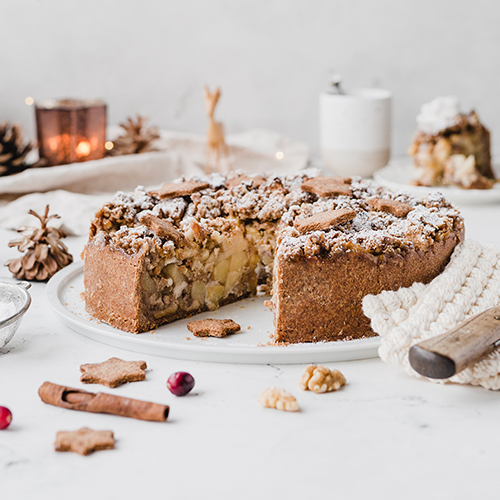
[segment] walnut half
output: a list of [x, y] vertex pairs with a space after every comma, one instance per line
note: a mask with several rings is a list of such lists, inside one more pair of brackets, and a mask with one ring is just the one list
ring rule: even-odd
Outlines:
[[317, 393], [322, 393], [336, 391], [346, 384], [346, 379], [340, 371], [336, 370], [331, 370], [324, 366], [309, 365], [304, 371], [299, 383], [299, 387], [303, 390], [310, 390]]
[[299, 406], [294, 396], [288, 392], [280, 388], [272, 387], [263, 391], [260, 395], [258, 399], [258, 403], [262, 406], [270, 408], [274, 408], [279, 410], [290, 411], [299, 411]]

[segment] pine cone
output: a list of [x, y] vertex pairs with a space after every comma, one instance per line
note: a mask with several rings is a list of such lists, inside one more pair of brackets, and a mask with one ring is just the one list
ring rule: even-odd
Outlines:
[[49, 205], [47, 205], [44, 216], [40, 216], [32, 210], [28, 212], [39, 219], [41, 223], [41, 229], [31, 227], [18, 229], [17, 231], [25, 234], [22, 238], [10, 241], [8, 247], [18, 247], [19, 252], [26, 252], [21, 258], [8, 260], [5, 264], [16, 279], [32, 281], [44, 281], [49, 279], [58, 271], [72, 262], [73, 258], [66, 247], [60, 240], [68, 235], [62, 229], [46, 226], [51, 219], [60, 218], [59, 215], [48, 215], [49, 211]]
[[129, 117], [126, 123], [119, 125], [124, 129], [125, 133], [113, 141], [114, 147], [107, 153], [112, 156], [144, 153], [158, 150], [152, 146], [152, 143], [160, 137], [157, 127], [144, 127], [148, 119], [137, 114], [136, 120]]
[[18, 124], [11, 125], [8, 121], [0, 125], [0, 176], [5, 176], [21, 172], [30, 166], [25, 161], [26, 156], [31, 150], [33, 146], [31, 142], [23, 143], [23, 133], [21, 128]]

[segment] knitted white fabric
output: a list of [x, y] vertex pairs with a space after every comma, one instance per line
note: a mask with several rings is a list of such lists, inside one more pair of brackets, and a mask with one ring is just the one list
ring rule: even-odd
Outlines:
[[[378, 355], [386, 362], [403, 366], [410, 375], [424, 378], [413, 370], [409, 363], [408, 354], [412, 345], [446, 332], [468, 318], [500, 303], [500, 247], [495, 245], [483, 245], [471, 240], [467, 240], [456, 247], [445, 270], [430, 283], [426, 285], [416, 283], [408, 288], [403, 288], [397, 291], [383, 291], [378, 296], [368, 295], [363, 300], [363, 310], [366, 316], [371, 319], [371, 325], [374, 331], [382, 337]], [[500, 351], [496, 350], [490, 354], [453, 377], [444, 380], [428, 379], [434, 382], [451, 382], [464, 384], [479, 385], [492, 390], [500, 390]]]

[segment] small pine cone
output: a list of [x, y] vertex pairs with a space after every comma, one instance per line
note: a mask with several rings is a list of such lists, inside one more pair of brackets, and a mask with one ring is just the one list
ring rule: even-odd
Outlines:
[[113, 141], [113, 147], [107, 154], [114, 156], [133, 154], [137, 154], [155, 151], [158, 151], [153, 145], [154, 141], [160, 138], [157, 127], [146, 127], [147, 118], [138, 115], [135, 120], [129, 117], [125, 123], [119, 125], [124, 129], [125, 133]]
[[7, 122], [0, 124], [0, 176], [5, 176], [21, 172], [30, 166], [26, 162], [26, 157], [33, 147], [31, 142], [24, 143], [23, 132], [20, 126], [15, 124], [13, 125]]
[[[16, 259], [9, 260], [5, 264], [16, 279], [31, 281], [45, 281], [49, 279], [58, 271], [72, 262], [73, 258], [66, 247], [60, 240], [66, 236], [65, 232], [59, 228], [47, 227], [48, 221], [54, 218], [60, 218], [56, 215], [48, 216], [49, 206], [47, 205], [44, 216], [40, 216], [30, 209], [29, 213], [39, 219], [41, 223], [41, 228], [23, 228], [18, 231], [26, 234], [22, 238], [9, 242], [9, 247], [17, 247], [20, 252], [26, 252], [24, 255]], [[27, 230], [31, 230], [31, 232], [26, 233]]]

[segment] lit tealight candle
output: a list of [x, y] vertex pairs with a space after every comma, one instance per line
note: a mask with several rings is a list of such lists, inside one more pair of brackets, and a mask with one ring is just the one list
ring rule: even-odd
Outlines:
[[85, 140], [79, 142], [75, 150], [76, 154], [80, 157], [84, 157], [89, 155], [91, 151], [91, 146], [89, 142]]
[[36, 119], [40, 158], [45, 160], [46, 164], [51, 166], [98, 159], [105, 157], [106, 127], [106, 106], [102, 101], [94, 100], [86, 101], [67, 99], [58, 101], [47, 101], [36, 104]]

